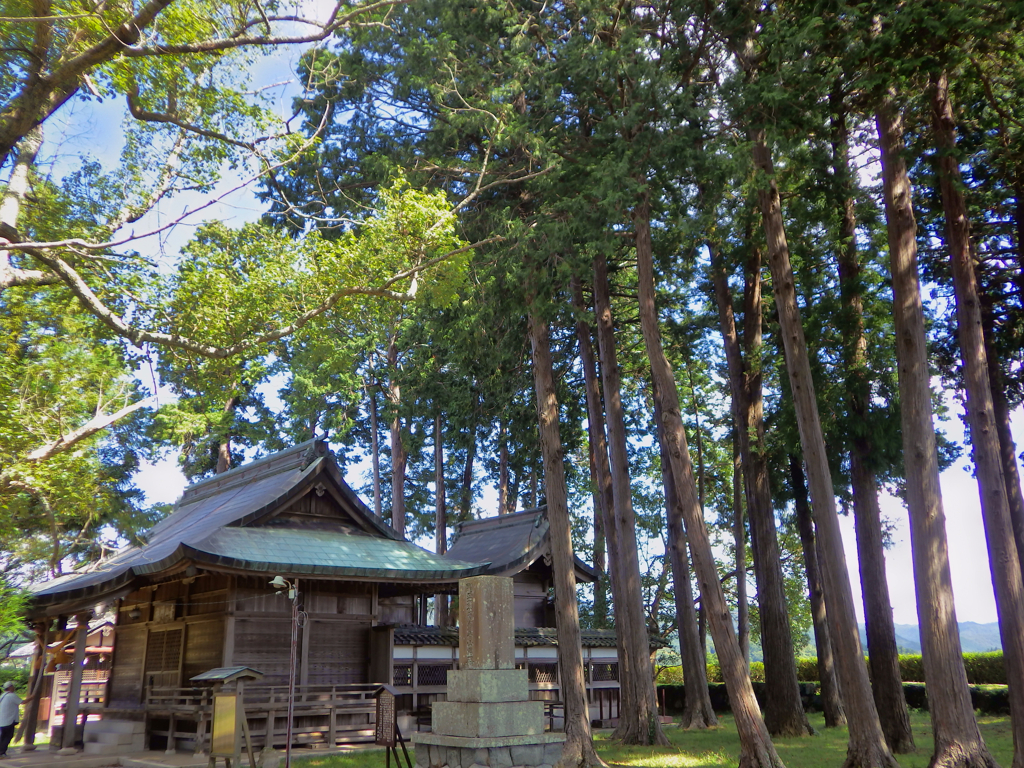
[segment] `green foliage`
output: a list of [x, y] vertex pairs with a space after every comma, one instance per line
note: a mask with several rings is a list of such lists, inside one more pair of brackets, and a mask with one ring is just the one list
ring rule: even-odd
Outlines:
[[7, 644], [11, 637], [20, 637], [24, 632], [24, 625], [23, 618], [28, 596], [24, 590], [9, 584], [0, 577], [0, 645]]

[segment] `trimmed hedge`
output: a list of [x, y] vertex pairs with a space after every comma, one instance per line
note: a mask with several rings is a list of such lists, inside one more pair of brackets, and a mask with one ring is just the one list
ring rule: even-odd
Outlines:
[[[1007, 676], [1002, 652], [990, 652], [988, 653], [964, 653], [963, 659], [968, 681], [972, 686], [1007, 685]], [[918, 654], [899, 655], [899, 662], [901, 678], [905, 683], [924, 683], [924, 675], [922, 657]], [[797, 675], [800, 682], [817, 682], [819, 677], [816, 657], [797, 658]], [[681, 667], [664, 667], [658, 674], [657, 681], [658, 685], [680, 685], [684, 682]], [[707, 675], [709, 683], [723, 683], [721, 670], [716, 658], [707, 663]], [[751, 680], [755, 682], [764, 682], [764, 668], [762, 662], [751, 662], [750, 667]]]
[[[1009, 714], [1009, 699], [1007, 685], [970, 685], [973, 708], [983, 714], [994, 715]], [[685, 689], [683, 685], [669, 684], [659, 686], [659, 700], [663, 700], [669, 714], [681, 714], [684, 704]], [[904, 695], [909, 708], [925, 711], [928, 709], [925, 683], [909, 682], [903, 684]], [[800, 682], [801, 698], [806, 711], [820, 711], [820, 696], [817, 683]], [[727, 712], [730, 708], [725, 684], [712, 682], [708, 687], [713, 708], [719, 712]], [[764, 703], [764, 682], [753, 682], [754, 694], [763, 709]]]

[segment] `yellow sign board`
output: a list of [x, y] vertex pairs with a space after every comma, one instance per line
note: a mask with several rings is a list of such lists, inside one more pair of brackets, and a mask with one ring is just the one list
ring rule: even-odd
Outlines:
[[228, 694], [215, 694], [214, 699], [211, 746], [211, 756], [222, 757], [236, 757], [240, 751], [237, 697], [233, 692]]

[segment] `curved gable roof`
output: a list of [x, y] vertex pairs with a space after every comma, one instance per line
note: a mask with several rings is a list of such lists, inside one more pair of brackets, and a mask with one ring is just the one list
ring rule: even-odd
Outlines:
[[[546, 505], [516, 513], [463, 522], [457, 527], [457, 535], [447, 553], [449, 557], [465, 561], [489, 563], [484, 573], [490, 575], [511, 575], [526, 569], [543, 556], [550, 554], [549, 520]], [[577, 580], [591, 582], [596, 581], [597, 574], [592, 568], [577, 557], [575, 563]]]
[[[110, 599], [127, 591], [138, 576], [154, 574], [192, 562], [218, 569], [372, 579], [448, 581], [482, 572], [486, 564], [436, 555], [404, 540], [367, 508], [346, 483], [325, 442], [311, 440], [187, 487], [170, 515], [148, 531], [146, 545], [129, 547], [87, 569], [32, 587], [34, 609], [77, 601]], [[311, 492], [319, 496], [328, 492], [345, 519], [325, 517], [306, 525], [274, 518], [292, 502]]]

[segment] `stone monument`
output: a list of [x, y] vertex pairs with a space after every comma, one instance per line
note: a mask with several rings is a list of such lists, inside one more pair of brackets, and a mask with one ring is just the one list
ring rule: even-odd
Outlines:
[[544, 701], [529, 701], [528, 671], [515, 669], [513, 580], [507, 577], [479, 576], [461, 580], [459, 584], [459, 669], [448, 672], [447, 701], [434, 702], [432, 710], [432, 733], [413, 733], [417, 768], [550, 768], [560, 759], [564, 733], [544, 733]]

